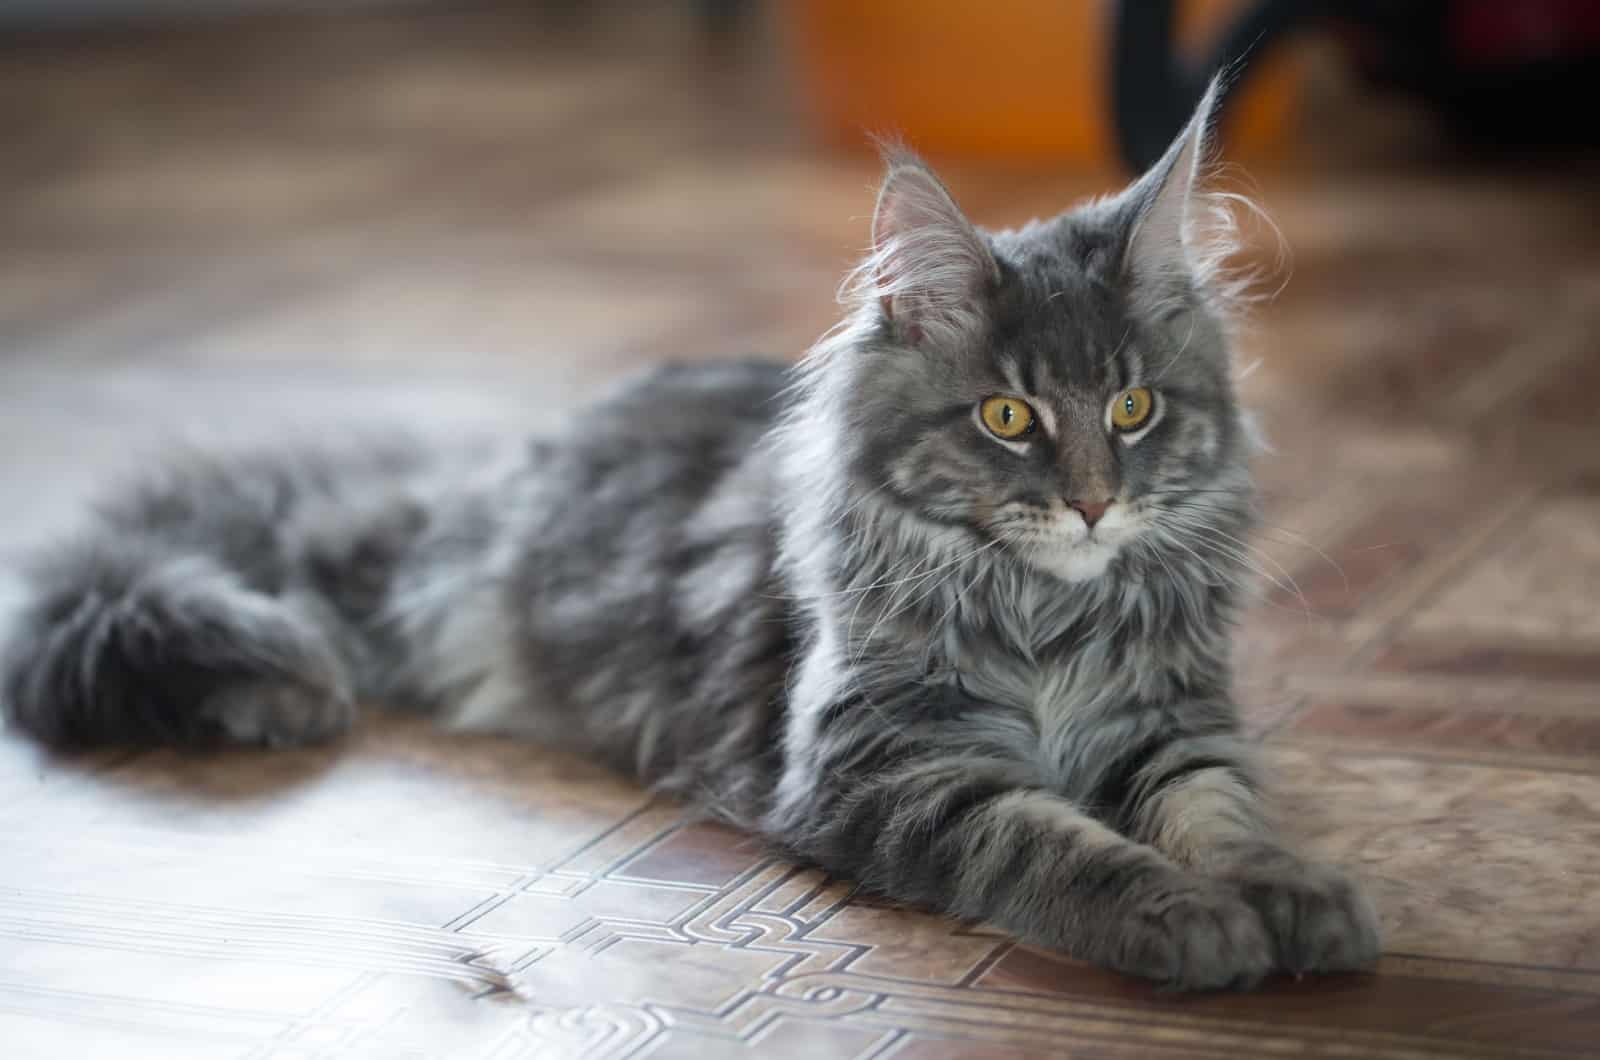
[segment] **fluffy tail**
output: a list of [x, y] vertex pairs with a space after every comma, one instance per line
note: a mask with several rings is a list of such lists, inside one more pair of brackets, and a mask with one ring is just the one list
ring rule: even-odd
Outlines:
[[111, 743], [206, 744], [224, 742], [290, 744], [324, 739], [348, 726], [353, 714], [352, 696], [344, 666], [317, 625], [284, 600], [245, 588], [238, 577], [203, 555], [165, 554], [148, 544], [97, 540], [56, 555], [32, 572], [33, 595], [12, 632], [0, 668], [5, 709], [12, 723], [40, 740], [60, 746]]
[[415, 449], [396, 445], [337, 454], [262, 455], [173, 461], [157, 479], [125, 493], [100, 510], [86, 535], [43, 557], [27, 574], [28, 594], [0, 655], [0, 707], [11, 724], [51, 744], [296, 744], [325, 739], [350, 725], [357, 689], [382, 643], [381, 609], [390, 583], [430, 520], [411, 492], [429, 463]]

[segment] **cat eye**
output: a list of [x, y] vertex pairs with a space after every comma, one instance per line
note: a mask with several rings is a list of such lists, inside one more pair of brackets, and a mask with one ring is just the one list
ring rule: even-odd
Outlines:
[[1154, 395], [1150, 389], [1143, 387], [1135, 387], [1124, 391], [1117, 395], [1111, 406], [1111, 421], [1114, 428], [1122, 432], [1131, 432], [1137, 430], [1148, 421], [1154, 409]]
[[1027, 403], [1015, 397], [1003, 396], [994, 396], [983, 401], [979, 408], [980, 417], [986, 427], [996, 436], [1003, 439], [1015, 439], [1034, 430], [1036, 423], [1034, 412]]

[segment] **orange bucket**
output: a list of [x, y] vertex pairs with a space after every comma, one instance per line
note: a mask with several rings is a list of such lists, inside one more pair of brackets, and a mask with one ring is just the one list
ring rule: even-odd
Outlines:
[[[1112, 4], [1096, 0], [829, 0], [787, 0], [782, 6], [785, 29], [798, 64], [808, 107], [826, 138], [857, 147], [870, 135], [895, 135], [929, 154], [1075, 163], [1089, 169], [1118, 165], [1108, 78]], [[1230, 103], [1224, 135], [1231, 155], [1272, 154], [1285, 142], [1298, 96], [1298, 80], [1292, 51], [1268, 54]], [[1242, 0], [1189, 0], [1179, 5], [1179, 40], [1185, 47], [1198, 43], [1242, 6]]]

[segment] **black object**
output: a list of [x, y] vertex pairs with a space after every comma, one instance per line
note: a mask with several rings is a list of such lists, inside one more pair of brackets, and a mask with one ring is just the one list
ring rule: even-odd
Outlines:
[[1175, 0], [1121, 0], [1114, 9], [1111, 64], [1113, 121], [1123, 159], [1131, 170], [1141, 172], [1156, 160], [1187, 119], [1212, 73], [1228, 70], [1223, 101], [1248, 73], [1253, 59], [1290, 33], [1314, 23], [1334, 28], [1352, 65], [1374, 86], [1407, 92], [1427, 102], [1461, 138], [1490, 149], [1600, 146], [1600, 121], [1594, 120], [1586, 103], [1600, 95], [1600, 0], [1258, 0], [1244, 8], [1205, 51], [1192, 59], [1179, 54], [1174, 43]]
[[1174, 40], [1175, 0], [1124, 0], [1114, 9], [1111, 62], [1113, 119], [1123, 160], [1132, 172], [1142, 172], [1157, 161], [1190, 116], [1213, 72], [1227, 70], [1218, 111], [1225, 109], [1227, 98], [1248, 71], [1248, 55], [1263, 49], [1300, 24], [1321, 5], [1305, 0], [1260, 0], [1235, 17], [1210, 50], [1193, 60], [1178, 54]]

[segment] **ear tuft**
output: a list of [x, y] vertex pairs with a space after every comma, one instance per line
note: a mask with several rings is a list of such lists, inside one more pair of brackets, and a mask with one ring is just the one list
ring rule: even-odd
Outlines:
[[873, 250], [860, 275], [903, 341], [913, 345], [948, 346], [971, 334], [980, 320], [983, 294], [998, 278], [998, 267], [983, 237], [964, 216], [938, 177], [916, 156], [899, 148], [885, 153], [887, 170], [879, 194], [873, 222]]
[[1223, 87], [1223, 74], [1212, 79], [1189, 122], [1163, 156], [1126, 194], [1133, 215], [1124, 264], [1131, 284], [1150, 310], [1159, 313], [1164, 306], [1188, 305], [1195, 296], [1223, 307], [1240, 300], [1254, 277], [1230, 273], [1229, 264], [1239, 250], [1239, 211], [1266, 218], [1251, 201], [1238, 193], [1206, 190], [1209, 162], [1214, 149], [1217, 106]]

